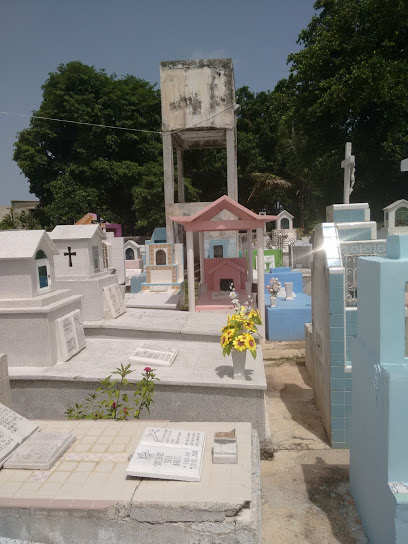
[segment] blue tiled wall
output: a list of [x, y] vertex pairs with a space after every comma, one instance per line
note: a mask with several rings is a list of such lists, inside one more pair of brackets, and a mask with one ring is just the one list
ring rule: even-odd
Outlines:
[[142, 285], [146, 280], [146, 274], [141, 274], [137, 276], [132, 276], [130, 280], [131, 293], [137, 293], [141, 291], [141, 287]]
[[288, 266], [283, 268], [272, 268], [271, 272], [265, 273], [265, 294], [268, 294], [266, 287], [272, 277], [278, 278], [281, 283], [283, 288], [285, 282], [293, 282], [293, 290], [296, 294], [299, 293], [303, 293], [303, 275], [301, 271], [291, 270]]
[[348, 448], [349, 444], [351, 403], [351, 373], [346, 373], [344, 364], [345, 356], [344, 330], [345, 314], [344, 289], [344, 274], [332, 274], [329, 277], [330, 322], [330, 336], [331, 358], [330, 364], [331, 380], [331, 446], [334, 448]]
[[333, 222], [337, 223], [358, 222], [365, 221], [365, 211], [365, 208], [355, 209], [333, 210]]
[[347, 308], [346, 311], [346, 360], [348, 365], [351, 365], [351, 341], [352, 337], [357, 337], [357, 308]]
[[341, 225], [337, 225], [337, 227], [340, 241], [358, 241], [371, 240], [372, 234], [371, 228], [367, 227], [360, 227], [344, 229], [341, 228]]

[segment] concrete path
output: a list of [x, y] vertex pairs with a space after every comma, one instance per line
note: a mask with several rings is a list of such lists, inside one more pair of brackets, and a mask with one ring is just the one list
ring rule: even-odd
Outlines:
[[265, 368], [268, 387], [267, 396], [267, 410], [276, 453], [273, 461], [262, 461], [261, 476], [263, 515], [263, 544], [299, 544], [303, 543], [318, 544], [368, 544], [349, 490], [349, 450], [334, 450], [329, 447], [322, 421], [314, 404], [311, 383], [304, 365], [304, 352], [302, 343], [272, 343], [266, 345], [264, 350]]

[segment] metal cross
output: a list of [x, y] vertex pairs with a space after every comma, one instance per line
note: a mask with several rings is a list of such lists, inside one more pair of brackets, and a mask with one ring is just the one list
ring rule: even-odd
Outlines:
[[351, 142], [347, 142], [345, 146], [345, 159], [342, 161], [341, 166], [344, 170], [344, 204], [349, 204], [349, 198], [354, 186], [355, 180], [355, 156], [351, 155]]
[[71, 252], [71, 247], [68, 247], [68, 252], [64, 252], [64, 256], [68, 256], [69, 258], [69, 267], [72, 267], [72, 256], [75, 256], [76, 254], [76, 252]]

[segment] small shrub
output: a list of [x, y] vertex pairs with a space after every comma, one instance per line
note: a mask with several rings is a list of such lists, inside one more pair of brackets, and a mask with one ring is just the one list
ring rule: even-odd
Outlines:
[[156, 378], [154, 369], [147, 367], [143, 371], [141, 380], [135, 384], [135, 390], [132, 394], [123, 392], [123, 388], [127, 386], [129, 382], [127, 376], [133, 372], [130, 368], [130, 364], [124, 366], [122, 363], [112, 374], [121, 377], [117, 381], [110, 376], [100, 381], [100, 385], [95, 392], [88, 395], [82, 404], [76, 404], [66, 410], [65, 414], [67, 418], [72, 420], [83, 419], [106, 419], [125, 420], [129, 418], [139, 419], [141, 411], [145, 408], [150, 414], [150, 404], [154, 402], [152, 398], [154, 391], [155, 381], [159, 380]]

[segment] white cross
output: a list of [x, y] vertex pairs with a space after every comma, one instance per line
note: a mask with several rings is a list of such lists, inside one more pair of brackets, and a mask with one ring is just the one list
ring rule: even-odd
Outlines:
[[343, 199], [345, 204], [349, 204], [349, 198], [354, 186], [355, 180], [355, 156], [351, 155], [351, 142], [347, 142], [345, 146], [345, 159], [341, 162], [341, 166], [344, 170], [344, 195]]
[[401, 171], [408, 171], [408, 157], [407, 159], [401, 160]]

